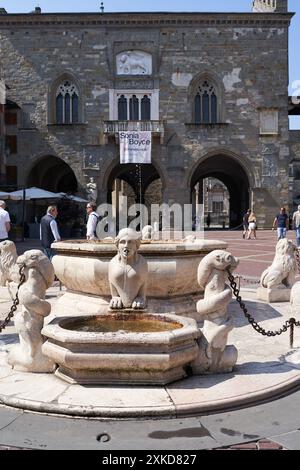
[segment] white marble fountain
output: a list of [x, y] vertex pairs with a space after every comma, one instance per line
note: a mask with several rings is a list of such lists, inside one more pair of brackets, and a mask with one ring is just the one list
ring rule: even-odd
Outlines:
[[[53, 267], [40, 252], [30, 254], [25, 271], [26, 281], [21, 288], [24, 299], [21, 316], [16, 318], [21, 342], [9, 355], [9, 364], [20, 370], [34, 372], [52, 372], [69, 383], [92, 384], [166, 384], [193, 374], [231, 371], [237, 359], [237, 352], [234, 346], [227, 346], [227, 337], [233, 326], [226, 308], [231, 299], [231, 291], [225, 284], [227, 277], [227, 268], [234, 270], [238, 262], [230, 253], [219, 248], [226, 248], [225, 242], [196, 240], [187, 242], [153, 242], [141, 243], [141, 235], [131, 229], [122, 229], [114, 241], [94, 243], [76, 242], [62, 242], [54, 244], [58, 254], [53, 259], [55, 273], [67, 288], [66, 292], [54, 305], [52, 311], [53, 320], [43, 327], [43, 318], [50, 313], [49, 305], [44, 299], [46, 286], [51, 284], [53, 277]], [[39, 267], [49, 263], [49, 284], [44, 284], [45, 273], [38, 272]], [[26, 255], [20, 262], [27, 262]], [[203, 327], [201, 332], [197, 322]]]

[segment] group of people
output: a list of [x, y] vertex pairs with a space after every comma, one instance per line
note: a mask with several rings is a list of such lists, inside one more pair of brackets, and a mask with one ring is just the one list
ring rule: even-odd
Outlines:
[[[41, 243], [43, 250], [47, 257], [51, 260], [55, 253], [55, 251], [51, 246], [53, 242], [61, 241], [61, 238], [56, 219], [58, 215], [58, 210], [56, 205], [52, 205], [48, 207], [46, 215], [42, 217], [40, 224], [40, 237]], [[96, 239], [96, 228], [99, 218], [98, 214], [96, 212], [96, 204], [89, 202], [86, 207], [87, 217], [88, 215], [87, 224], [87, 231], [86, 236], [87, 240], [91, 240]]]
[[[46, 215], [41, 219], [40, 228], [40, 238], [43, 250], [47, 257], [51, 260], [55, 253], [51, 246], [52, 243], [61, 240], [56, 220], [58, 213], [57, 206], [52, 205], [48, 207]], [[96, 211], [97, 206], [93, 202], [89, 202], [86, 207], [87, 217], [87, 231], [86, 236], [87, 240], [93, 240], [97, 238], [96, 231], [97, 224], [99, 220], [99, 216]], [[256, 239], [257, 221], [255, 213], [249, 209], [243, 217], [243, 239]], [[281, 207], [280, 211], [275, 218], [273, 222], [273, 230], [277, 229], [277, 236], [278, 240], [285, 237], [290, 224], [290, 220], [285, 208]], [[8, 239], [8, 234], [11, 228], [9, 213], [5, 210], [6, 206], [5, 202], [0, 199], [0, 242]], [[292, 220], [292, 225], [296, 232], [297, 246], [300, 247], [300, 205], [298, 205], [298, 210], [293, 213]]]
[[[273, 230], [277, 229], [277, 236], [278, 240], [286, 237], [287, 231], [290, 227], [290, 219], [284, 207], [281, 207], [280, 212], [275, 218], [273, 222]], [[298, 205], [298, 210], [294, 212], [291, 220], [292, 226], [296, 233], [297, 246], [300, 247], [300, 205]]]
[[[274, 219], [273, 224], [273, 230], [277, 229], [277, 236], [278, 240], [286, 237], [287, 231], [290, 227], [290, 219], [284, 207], [281, 207], [279, 212]], [[249, 209], [246, 213], [243, 218], [243, 238], [250, 239], [253, 237], [256, 240], [257, 221], [255, 213]], [[300, 247], [300, 205], [298, 205], [298, 210], [293, 213], [292, 220], [292, 227], [296, 232], [297, 246]]]

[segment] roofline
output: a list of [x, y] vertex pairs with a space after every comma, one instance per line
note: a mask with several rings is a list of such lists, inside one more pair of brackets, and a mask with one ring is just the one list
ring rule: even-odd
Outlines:
[[57, 12], [47, 12], [37, 13], [33, 12], [23, 13], [4, 13], [0, 15], [1, 17], [24, 16], [31, 16], [36, 17], [45, 16], [60, 15], [71, 16], [75, 15], [86, 16], [91, 15], [102, 16], [143, 15], [181, 15], [220, 15], [218, 16], [227, 15], [249, 15], [258, 17], [265, 16], [281, 16], [294, 15], [294, 12], [227, 12], [209, 12], [190, 11], [192, 12], [184, 11], [179, 12], [175, 11], [147, 11], [149, 12], [139, 11], [132, 12], [130, 11], [126, 12], [122, 11], [123, 12]]
[[259, 25], [274, 25], [289, 26], [294, 13], [262, 13], [244, 12], [240, 13], [234, 12], [232, 13], [222, 12], [123, 12], [103, 13], [99, 12], [89, 13], [85, 12], [81, 13], [77, 12], [57, 13], [43, 13], [39, 14], [31, 12], [32, 13], [24, 13], [0, 14], [0, 26], [3, 27], [33, 26], [38, 25], [60, 25], [64, 26], [68, 25], [81, 26], [85, 25], [111, 27], [156, 27], [169, 27], [197, 25], [214, 25], [223, 26], [235, 24], [239, 24], [248, 27]]

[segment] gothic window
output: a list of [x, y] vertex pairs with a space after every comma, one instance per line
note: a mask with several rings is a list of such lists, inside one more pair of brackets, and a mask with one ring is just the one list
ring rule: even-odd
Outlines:
[[151, 121], [151, 94], [138, 93], [134, 93], [136, 94], [128, 93], [117, 94], [117, 119], [120, 121], [124, 121], [128, 120], [133, 121]]
[[118, 119], [122, 121], [127, 120], [127, 100], [124, 95], [121, 95], [119, 99], [118, 100]]
[[71, 81], [66, 80], [58, 86], [56, 93], [56, 124], [70, 124], [79, 122], [79, 96], [77, 88]]
[[151, 112], [150, 105], [151, 103], [149, 97], [146, 95], [145, 94], [141, 101], [141, 120], [150, 120], [150, 110]]
[[135, 94], [130, 98], [129, 102], [130, 106], [130, 111], [129, 116], [130, 114], [130, 120], [134, 121], [138, 121], [139, 119], [139, 101]]
[[213, 124], [218, 122], [218, 102], [216, 90], [214, 85], [207, 80], [203, 80], [196, 90], [196, 94], [194, 100], [194, 122], [197, 124]]

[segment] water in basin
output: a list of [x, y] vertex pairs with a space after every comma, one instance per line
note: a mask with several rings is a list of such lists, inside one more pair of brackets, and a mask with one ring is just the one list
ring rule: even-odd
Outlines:
[[147, 333], [156, 332], [162, 332], [182, 328], [181, 324], [177, 322], [168, 321], [164, 318], [149, 315], [137, 314], [119, 314], [117, 315], [96, 316], [86, 317], [80, 317], [75, 319], [62, 321], [61, 326], [62, 328], [73, 331], [98, 333], [119, 332]]

